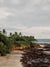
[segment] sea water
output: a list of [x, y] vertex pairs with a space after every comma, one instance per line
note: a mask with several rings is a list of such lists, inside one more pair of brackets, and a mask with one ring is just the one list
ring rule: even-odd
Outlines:
[[50, 43], [50, 39], [37, 39], [37, 43]]

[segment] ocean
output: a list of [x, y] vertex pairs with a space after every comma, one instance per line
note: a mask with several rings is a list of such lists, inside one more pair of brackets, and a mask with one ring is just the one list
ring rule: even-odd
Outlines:
[[50, 43], [50, 39], [37, 39], [37, 43]]

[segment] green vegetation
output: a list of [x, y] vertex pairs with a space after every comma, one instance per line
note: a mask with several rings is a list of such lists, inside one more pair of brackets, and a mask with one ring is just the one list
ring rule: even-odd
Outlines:
[[13, 35], [11, 32], [9, 36], [6, 35], [7, 33], [4, 28], [3, 31], [0, 31], [0, 55], [3, 55], [1, 56], [8, 54], [6, 53], [10, 53], [12, 49], [13, 44], [15, 44], [17, 46], [25, 45], [26, 46], [31, 45], [29, 44], [33, 41], [35, 41], [37, 40], [33, 37], [35, 36], [22, 36], [22, 33], [20, 31], [19, 35], [16, 31]]
[[6, 47], [3, 42], [0, 42], [0, 52], [1, 56], [6, 55]]
[[13, 40], [13, 43], [18, 46], [24, 45], [28, 46], [32, 41], [36, 41], [37, 40], [33, 37], [35, 36], [22, 36], [21, 31], [19, 34], [16, 32], [10, 36], [11, 40]]
[[5, 33], [1, 32], [0, 35], [0, 55], [3, 55], [1, 56], [8, 54], [6, 53], [10, 53], [12, 49], [12, 42], [10, 38], [5, 35]]
[[17, 46], [19, 46], [23, 45], [27, 46], [31, 43], [30, 42], [26, 41], [16, 41]]

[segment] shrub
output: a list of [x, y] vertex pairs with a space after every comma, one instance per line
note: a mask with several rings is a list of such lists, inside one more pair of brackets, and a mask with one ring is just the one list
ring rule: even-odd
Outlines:
[[6, 47], [3, 42], [0, 42], [0, 52], [1, 56], [7, 55], [6, 54]]
[[11, 52], [12, 48], [12, 41], [8, 38], [6, 42], [7, 42], [6, 45], [6, 52], [9, 53]]
[[26, 46], [28, 46], [30, 43], [26, 41], [16, 41], [16, 44], [19, 46], [23, 45], [22, 44]]

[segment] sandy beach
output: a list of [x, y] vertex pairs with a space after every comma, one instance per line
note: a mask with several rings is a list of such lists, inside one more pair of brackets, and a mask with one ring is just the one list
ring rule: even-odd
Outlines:
[[20, 61], [20, 60], [22, 56], [23, 51], [15, 50], [17, 51], [12, 51], [12, 53], [6, 56], [2, 57], [0, 57], [0, 67], [23, 67], [21, 62]]

